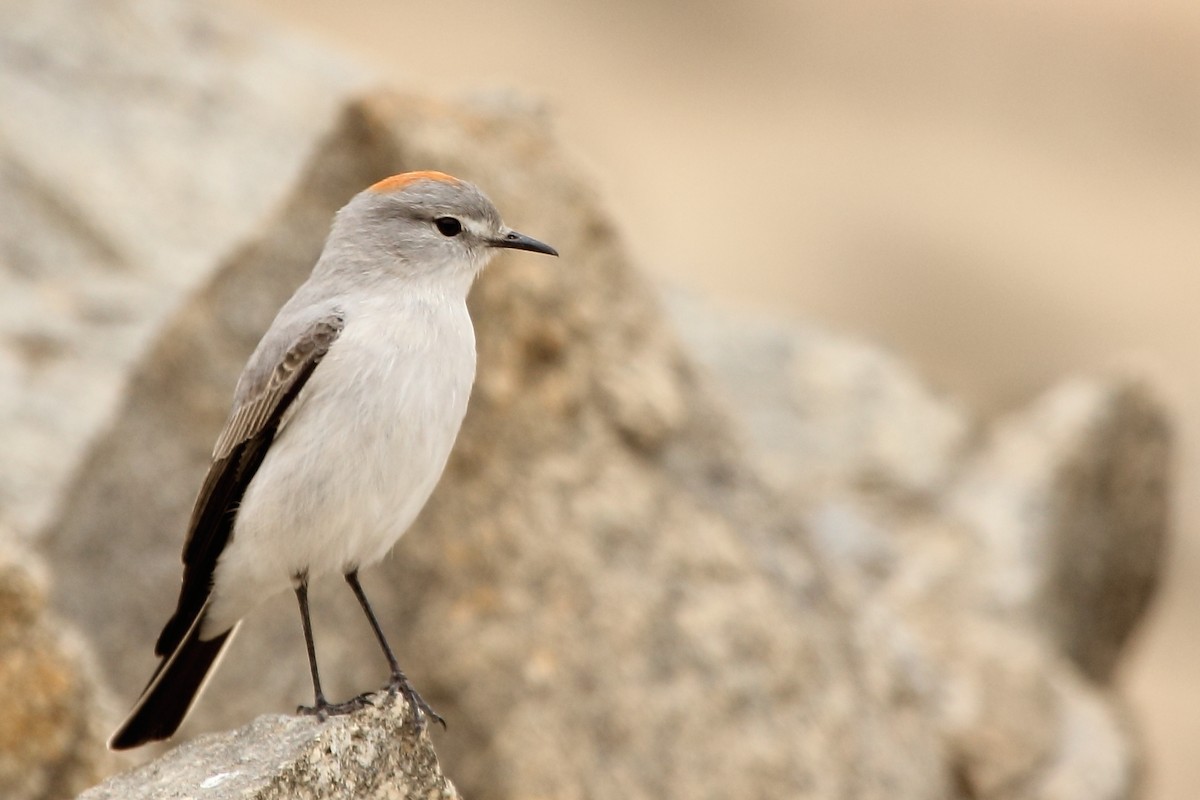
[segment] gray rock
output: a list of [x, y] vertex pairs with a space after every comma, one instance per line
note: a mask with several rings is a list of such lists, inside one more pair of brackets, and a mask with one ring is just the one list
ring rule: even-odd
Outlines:
[[[809, 551], [801, 526], [760, 482], [678, 346], [649, 287], [633, 269], [593, 194], [561, 155], [540, 118], [493, 103], [483, 111], [383, 93], [351, 107], [274, 225], [233, 257], [164, 331], [131, 378], [128, 404], [110, 431], [96, 441], [46, 542], [69, 585], [90, 587], [59, 595], [60, 604], [96, 632], [115, 683], [132, 701], [153, 665], [149, 647], [177, 588], [180, 532], [240, 365], [279, 303], [311, 267], [332, 211], [377, 175], [417, 166], [444, 169], [484, 185], [511, 222], [558, 245], [561, 261], [508, 258], [495, 264], [472, 294], [480, 354], [480, 376], [459, 446], [434, 499], [389, 563], [363, 577], [410, 676], [451, 724], [441, 755], [457, 782], [474, 796], [769, 796], [807, 791], [819, 796], [944, 796], [941, 744], [920, 714], [894, 715], [888, 698], [871, 696], [860, 684], [868, 657], [844, 642], [845, 620]], [[294, 600], [283, 596], [250, 618], [195, 714], [198, 728], [228, 727], [258, 710], [289, 710], [310, 695]], [[350, 593], [333, 581], [316, 596], [318, 652], [330, 690], [341, 697], [378, 684], [385, 669]]]
[[[310, 270], [334, 210], [363, 185], [401, 169], [440, 168], [480, 183], [515, 225], [560, 247], [560, 261], [505, 256], [473, 291], [481, 370], [463, 434], [437, 494], [392, 559], [363, 579], [410, 676], [451, 724], [440, 749], [450, 775], [477, 797], [1107, 798], [1133, 797], [1140, 763], [1121, 707], [1104, 682], [1152, 590], [1163, 540], [1167, 429], [1153, 397], [1120, 381], [1065, 386], [981, 437], [979, 423], [929, 389], [895, 358], [820, 331], [729, 321], [696, 309], [676, 311], [684, 346], [591, 190], [550, 134], [545, 114], [526, 101], [496, 94], [454, 105], [387, 91], [349, 100], [354, 72], [234, 18], [164, 0], [83, 5], [57, 1], [2, 9], [0, 89], [30, 108], [0, 119], [0, 211], [22, 223], [0, 232], [5, 328], [0, 335], [0, 424], [14, 457], [0, 466], [0, 513], [24, 529], [55, 509], [38, 542], [54, 565], [54, 605], [89, 634], [109, 680], [128, 705], [153, 669], [151, 645], [177, 594], [183, 529], [240, 367], [277, 307]], [[321, 726], [297, 719], [263, 719], [239, 733], [198, 740], [106, 790], [113, 796], [176, 791], [255, 765], [213, 788], [283, 796], [322, 777], [407, 753], [432, 765], [425, 742], [380, 749], [397, 720], [367, 714]], [[183, 736], [238, 726], [262, 711], [289, 711], [311, 695], [294, 600], [281, 596], [250, 618]], [[328, 691], [339, 698], [379, 685], [386, 670], [352, 596], [334, 580], [314, 590], [318, 650]], [[98, 122], [85, 131], [36, 132], [72, 110]]]
[[954, 479], [971, 442], [975, 423], [951, 399], [934, 394], [907, 365], [875, 346], [811, 326], [729, 313], [682, 292], [667, 290], [667, 309], [697, 362], [715, 378], [719, 390], [769, 479], [786, 493], [817, 499], [843, 488], [874, 487], [921, 497], [935, 497]]
[[1064, 381], [1030, 407], [999, 421], [947, 496], [947, 506], [966, 521], [988, 560], [980, 585], [994, 604], [1026, 617], [1050, 636], [1087, 675], [1102, 682], [1110, 679], [1126, 643], [1154, 595], [1163, 566], [1164, 540], [1169, 524], [1170, 430], [1161, 403], [1144, 383], [1135, 380], [1078, 378]]
[[418, 734], [411, 723], [410, 708], [401, 698], [380, 694], [373, 699], [377, 705], [318, 723], [313, 717], [263, 716], [239, 730], [200, 737], [140, 768], [112, 778], [79, 796], [79, 800], [182, 800], [202, 797], [206, 800], [394, 800], [419, 797], [428, 800], [453, 800], [460, 796], [440, 768], [426, 731]]
[[329, 128], [347, 90], [364, 79], [361, 72], [307, 45], [279, 36], [254, 20], [223, 14], [210, 6], [173, 0], [41, 0], [0, 3], [0, 220], [0, 387], [0, 441], [6, 442], [6, 457], [0, 461], [0, 519], [24, 535], [42, 524], [86, 442], [112, 414], [130, 367], [183, 297], [203, 282], [222, 256], [258, 228], [290, 188], [317, 138]]
[[1106, 682], [1158, 581], [1165, 537], [1169, 432], [1163, 406], [1139, 379], [1067, 380], [974, 438], [968, 433], [979, 425], [923, 387], [906, 368], [880, 351], [805, 327], [721, 315], [695, 300], [672, 293], [672, 313], [717, 390], [742, 421], [745, 440], [762, 456], [772, 482], [795, 499], [844, 603], [854, 608], [854, 639], [886, 665], [878, 680], [895, 685], [900, 676], [937, 699], [926, 708], [944, 735], [951, 772], [972, 797], [1118, 798], [1136, 794], [1143, 765], [1124, 711], [1107, 690], [1086, 679]]
[[904, 675], [929, 693], [925, 712], [934, 720], [947, 747], [947, 767], [968, 796], [988, 799], [1053, 797], [1062, 800], [1136, 797], [1143, 765], [1133, 732], [1111, 690], [1088, 681], [1031, 620], [997, 609], [979, 589], [987, 582], [989, 562], [962, 524], [919, 511], [880, 511], [899, 552], [892, 566], [852, 585], [873, 586], [857, 598], [856, 637], [881, 658], [892, 674]]
[[856, 516], [870, 504], [928, 505], [958, 521], [982, 562], [977, 578], [978, 604], [1017, 617], [1043, 630], [1089, 677], [1106, 682], [1157, 588], [1169, 525], [1170, 429], [1162, 402], [1144, 381], [1133, 377], [1069, 378], [985, 429], [949, 400], [931, 393], [905, 366], [878, 349], [808, 327], [723, 314], [680, 293], [669, 293], [672, 317], [742, 426], [747, 444], [761, 457], [768, 478], [804, 506], [819, 545], [834, 565], [868, 568], [901, 556], [887, 522], [864, 524]]

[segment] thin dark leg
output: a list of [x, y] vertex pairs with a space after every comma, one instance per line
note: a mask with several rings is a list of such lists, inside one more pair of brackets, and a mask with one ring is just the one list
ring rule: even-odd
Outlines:
[[319, 711], [328, 704], [321, 688], [310, 617], [307, 592], [307, 579], [301, 579], [295, 590], [300, 610], [308, 657], [314, 689], [315, 701], [314, 708]]
[[348, 713], [362, 706], [363, 702], [357, 699], [341, 704], [332, 704], [327, 701], [323, 693], [320, 682], [308, 602], [307, 585], [307, 577], [301, 576], [295, 590], [301, 614], [306, 646], [314, 688], [315, 702], [313, 707], [298, 706], [297, 713], [314, 715], [323, 720], [329, 716]]
[[423, 727], [425, 715], [431, 717], [445, 728], [446, 724], [443, 718], [439, 715], [420, 697], [403, 672], [385, 636], [359, 581], [356, 569], [344, 576], [366, 615], [379, 644], [389, 664], [391, 677], [388, 687], [390, 691], [400, 691], [407, 697], [415, 711], [415, 721], [418, 727]]
[[396, 658], [387, 641], [378, 621], [358, 579], [357, 570], [345, 574], [345, 579], [350, 586], [367, 617], [378, 642], [386, 657], [393, 677], [403, 674]]

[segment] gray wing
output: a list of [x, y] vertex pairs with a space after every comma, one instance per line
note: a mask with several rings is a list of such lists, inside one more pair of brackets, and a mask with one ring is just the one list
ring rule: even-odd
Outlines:
[[297, 335], [283, 339], [277, 349], [283, 352], [276, 358], [271, 358], [273, 341], [265, 339], [253, 356], [237, 388], [235, 406], [214, 447], [213, 460], [194, 506], [183, 554], [184, 572], [177, 609], [161, 633], [155, 648], [158, 655], [170, 655], [202, 611], [210, 593], [217, 560], [230, 539], [238, 505], [280, 427], [281, 421], [304, 385], [342, 331], [345, 322], [340, 312], [333, 311], [303, 326]]
[[214, 462], [229, 456], [235, 447], [260, 433], [278, 409], [284, 397], [301, 381], [306, 380], [307, 374], [325, 354], [341, 332], [344, 322], [340, 313], [335, 312], [309, 325], [285, 352], [273, 368], [243, 380], [237, 391], [238, 403], [231, 414], [213, 449]]

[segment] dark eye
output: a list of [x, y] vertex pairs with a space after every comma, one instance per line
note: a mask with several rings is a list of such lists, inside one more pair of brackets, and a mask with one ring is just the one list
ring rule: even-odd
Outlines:
[[462, 231], [462, 223], [456, 218], [447, 216], [434, 219], [434, 224], [442, 235], [449, 237], [453, 237], [459, 235]]

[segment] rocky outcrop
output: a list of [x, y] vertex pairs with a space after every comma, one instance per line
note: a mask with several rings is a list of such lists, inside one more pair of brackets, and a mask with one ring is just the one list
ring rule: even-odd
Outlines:
[[[592, 795], [770, 793], [811, 784], [823, 793], [873, 796], [871, 786], [905, 785], [920, 797], [941, 794], [940, 742], [920, 717], [898, 720], [860, 685], [868, 655], [848, 647], [841, 632], [845, 623], [798, 523], [759, 481], [700, 384], [644, 280], [635, 272], [593, 195], [563, 158], [539, 118], [497, 103], [485, 108], [446, 106], [404, 95], [380, 94], [351, 106], [284, 211], [259, 239], [235, 255], [166, 329], [131, 379], [128, 407], [89, 453], [55, 528], [45, 538], [70, 584], [75, 570], [100, 568], [111, 582], [60, 600], [99, 634], [116, 684], [132, 698], [152, 665], [147, 646], [178, 581], [178, 542], [161, 534], [184, 524], [195, 481], [161, 479], [202, 473], [212, 430], [226, 413], [224, 393], [275, 307], [312, 265], [331, 211], [376, 176], [422, 165], [463, 175], [485, 185], [512, 222], [554, 242], [565, 255], [557, 264], [514, 258], [497, 262], [473, 293], [481, 372], [459, 447], [435, 497], [392, 561], [366, 579], [409, 672], [456, 731], [441, 748], [446, 768], [475, 796], [571, 795], [585, 784]], [[249, 620], [195, 716], [202, 727], [229, 727], [258, 710], [293, 707], [309, 690], [293, 600], [283, 596]], [[379, 682], [384, 668], [350, 594], [330, 584], [316, 600], [318, 653], [333, 689], [344, 695]], [[155, 485], [156, 504], [141, 502], [148, 480]], [[856, 770], [831, 769], [850, 754]], [[871, 783], [860, 784], [864, 763], [870, 763]], [[129, 551], [141, 553], [135, 571], [129, 568]]]
[[[203, 168], [183, 166], [198, 146], [158, 136], [152, 200], [113, 188], [106, 167], [85, 175], [107, 191], [61, 194], [56, 172], [0, 194], [23, 222], [50, 232], [4, 239], [5, 276], [33, 309], [0, 349], [13, 376], [11, 430], [50, 394], [43, 420], [11, 439], [24, 467], [0, 475], [14, 501], [3, 513], [25, 525], [54, 509], [36, 542], [54, 568], [54, 606], [89, 635], [108, 682], [131, 703], [154, 666], [150, 647], [177, 593], [182, 532], [239, 369], [277, 308], [311, 268], [333, 212], [362, 186], [401, 169], [440, 168], [480, 183], [514, 226], [556, 244], [562, 259], [499, 258], [472, 293], [480, 372], [463, 434], [436, 496], [390, 560], [363, 579], [407, 671], [450, 726], [437, 742], [446, 771], [471, 797], [508, 797], [1131, 798], [1137, 791], [1137, 748], [1107, 679], [1154, 586], [1165, 524], [1166, 424], [1151, 393], [1119, 379], [1072, 382], [991, 427], [933, 393], [904, 365], [873, 348], [817, 331], [732, 320], [693, 305], [664, 303], [633, 263], [587, 181], [562, 153], [542, 112], [509, 96], [453, 104], [386, 90], [349, 97], [352, 69], [314, 76], [292, 47], [178, 2], [109, 3], [107, 10], [139, 16], [157, 44], [79, 86], [76, 109], [122, 108], [151, 132], [192, 131], [198, 107], [237, 131], [225, 151], [214, 134]], [[270, 797], [303, 784], [325, 798], [354, 776], [414, 765], [443, 792], [428, 743], [404, 738], [394, 712], [380, 709], [325, 722], [267, 717], [236, 733], [202, 738], [101, 790], [101, 796], [179, 796], [223, 775], [207, 789]], [[280, 596], [249, 618], [180, 741], [200, 731], [237, 728], [263, 712], [290, 711], [311, 692], [296, 609]], [[380, 684], [386, 670], [352, 596], [337, 581], [313, 589], [317, 645], [327, 691], [338, 699]], [[75, 6], [52, 1], [24, 14], [4, 58], [23, 58], [53, 83], [79, 48], [39, 56]], [[257, 107], [231, 73], [280, 63], [310, 100]], [[111, 331], [77, 310], [128, 292], [128, 314]], [[163, 95], [205, 99], [137, 112], [151, 73], [164, 75]], [[228, 211], [230, 165], [246, 171], [247, 210]], [[7, 175], [36, 175], [33, 137], [26, 141]], [[431, 787], [383, 781], [369, 791], [396, 797]], [[141, 247], [137, 216], [170, 219]], [[53, 277], [56, 253], [87, 268]], [[108, 136], [72, 145], [103, 156]], [[120, 41], [88, 12], [99, 43]], [[192, 53], [212, 71], [176, 69]], [[303, 115], [293, 138], [273, 126]], [[257, 137], [257, 116], [282, 144]], [[73, 302], [38, 306], [57, 292]]]
[[1062, 382], [1025, 411], [997, 422], [986, 445], [974, 454], [947, 497], [948, 507], [965, 519], [989, 561], [984, 579], [995, 604], [1028, 618], [1089, 676], [1102, 682], [1111, 678], [1125, 644], [1149, 604], [1164, 566], [1165, 536], [1169, 526], [1170, 433], [1159, 400], [1141, 382], [1076, 378]]
[[[901, 363], [874, 348], [817, 330], [723, 316], [689, 298], [673, 297], [672, 316], [729, 405], [737, 409], [746, 441], [774, 485], [795, 500], [839, 594], [854, 610], [855, 640], [886, 660], [890, 675], [907, 675], [937, 698], [925, 710], [938, 723], [954, 779], [970, 797], [1128, 797], [1138, 792], [1142, 769], [1126, 714], [1103, 682], [1154, 591], [1163, 558], [1170, 434], [1162, 407], [1143, 382], [1118, 377], [1066, 380], [1029, 405], [983, 428], [943, 398], [931, 393]], [[1110, 656], [1101, 663], [1087, 654]]]
[[173, 750], [153, 763], [110, 779], [82, 794], [78, 800], [191, 800], [199, 796], [209, 800], [394, 800], [400, 798], [423, 798], [427, 800], [457, 800], [459, 793], [442, 773], [427, 732], [418, 732], [413, 725], [409, 706], [396, 695], [374, 695], [371, 705], [350, 716], [335, 717], [323, 723], [304, 716], [265, 716], [236, 731], [199, 737]]
[[86, 442], [113, 413], [130, 368], [183, 297], [202, 284], [219, 260], [254, 231], [291, 188], [316, 139], [327, 130], [348, 89], [362, 82], [362, 73], [348, 64], [242, 16], [223, 14], [208, 6], [170, 0], [40, 0], [36, 3], [0, 2], [0, 264], [0, 440], [6, 444], [6, 457], [0, 461], [0, 519], [24, 534], [44, 523]]
[[[76, 570], [98, 570], [110, 583], [60, 601], [99, 635], [116, 684], [132, 698], [153, 663], [147, 649], [178, 579], [178, 543], [161, 532], [181, 529], [234, 378], [263, 326], [316, 257], [327, 218], [351, 193], [380, 175], [422, 165], [462, 174], [487, 187], [511, 220], [560, 246], [561, 263], [516, 258], [496, 263], [472, 296], [480, 349], [480, 377], [460, 444], [437, 494], [392, 561], [367, 580], [409, 670], [453, 727], [442, 748], [446, 766], [470, 793], [488, 798], [531, 794], [617, 796], [713, 794], [949, 797], [962, 788], [977, 797], [1130, 797], [1138, 765], [1118, 709], [1062, 657], [1062, 642], [1000, 601], [992, 581], [997, 549], [973, 525], [969, 487], [991, 457], [968, 436], [974, 426], [886, 356], [820, 335], [790, 335], [799, 360], [755, 386], [744, 374], [724, 381], [702, 378], [585, 185], [559, 155], [541, 120], [520, 108], [449, 106], [386, 92], [350, 105], [291, 199], [259, 238], [232, 257], [162, 333], [131, 379], [126, 408], [89, 453], [47, 544], [71, 586]], [[282, 597], [251, 618], [196, 715], [199, 727], [229, 727], [257, 710], [290, 708], [308, 695], [305, 663], [291, 598]], [[318, 597], [318, 647], [329, 682], [345, 695], [379, 682], [383, 667], [349, 594], [332, 584]], [[774, 436], [742, 437], [735, 419], [759, 420], [762, 396], [786, 400], [809, 415], [782, 429], [841, 431], [842, 442], [792, 449], [793, 473], [775, 445], [776, 469], [759, 473]], [[1089, 437], [1065, 437], [1054, 459], [1079, 458]], [[1161, 437], [1132, 436], [1154, 464], [1161, 464]], [[1052, 542], [1060, 530], [1046, 521], [1022, 534]], [[766, 363], [767, 353], [750, 346], [738, 364]], [[1147, 401], [1135, 429], [1158, 417]], [[1150, 572], [1131, 577], [1145, 592]], [[141, 500], [154, 485], [156, 504]]]
[[95, 670], [77, 633], [47, 609], [47, 572], [38, 558], [17, 542], [10, 532], [0, 526], [0, 709], [0, 795], [8, 800], [36, 800], [71, 796], [95, 782], [117, 764], [93, 743], [104, 736], [105, 721], [100, 707], [105, 693], [94, 683]]

